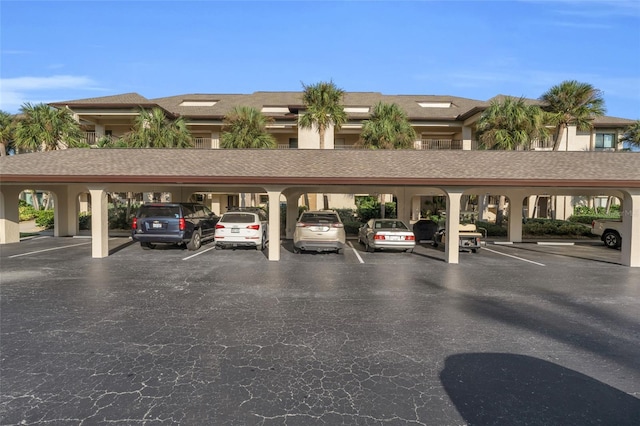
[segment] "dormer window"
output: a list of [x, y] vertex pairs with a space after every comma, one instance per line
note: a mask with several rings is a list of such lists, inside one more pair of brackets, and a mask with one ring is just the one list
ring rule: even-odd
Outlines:
[[453, 105], [452, 104], [451, 102], [418, 102], [418, 105], [423, 108], [449, 108]]
[[215, 105], [218, 101], [214, 100], [183, 100], [179, 105], [179, 106], [190, 107], [210, 107]]

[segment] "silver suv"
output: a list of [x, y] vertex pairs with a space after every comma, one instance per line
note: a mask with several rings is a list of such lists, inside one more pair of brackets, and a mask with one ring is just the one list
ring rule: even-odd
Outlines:
[[294, 253], [299, 253], [302, 251], [334, 251], [339, 254], [344, 247], [346, 238], [344, 226], [337, 212], [330, 210], [324, 210], [320, 211], [309, 211], [303, 212], [297, 222], [293, 240], [294, 244]]

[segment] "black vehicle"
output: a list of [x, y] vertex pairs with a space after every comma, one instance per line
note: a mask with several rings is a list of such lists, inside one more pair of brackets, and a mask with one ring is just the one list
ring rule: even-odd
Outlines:
[[132, 222], [132, 240], [140, 242], [142, 249], [153, 249], [157, 243], [184, 245], [190, 250], [198, 250], [201, 246], [203, 241], [213, 240], [215, 231], [215, 226], [219, 220], [218, 216], [205, 206], [197, 203], [150, 203], [141, 206]]

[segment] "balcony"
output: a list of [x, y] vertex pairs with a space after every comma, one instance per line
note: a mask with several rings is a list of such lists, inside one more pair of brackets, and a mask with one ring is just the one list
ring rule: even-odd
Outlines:
[[463, 150], [463, 140], [441, 139], [422, 139], [416, 143], [416, 149], [423, 150]]

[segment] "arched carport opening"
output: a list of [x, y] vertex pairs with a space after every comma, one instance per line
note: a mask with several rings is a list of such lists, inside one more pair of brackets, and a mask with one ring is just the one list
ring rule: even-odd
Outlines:
[[[503, 193], [512, 200], [543, 193], [618, 193], [623, 201], [624, 228], [630, 237], [623, 237], [622, 264], [640, 267], [640, 172], [635, 154], [597, 152], [538, 152], [480, 151], [432, 152], [405, 150], [392, 151], [272, 150], [181, 150], [179, 156], [175, 150], [72, 149], [1, 158], [0, 175], [2, 202], [0, 220], [1, 242], [19, 242], [17, 193], [24, 187], [57, 188], [58, 206], [61, 225], [57, 233], [71, 233], [76, 219], [74, 192], [79, 186], [91, 194], [92, 214], [92, 257], [108, 256], [106, 248], [107, 224], [106, 193], [110, 191], [134, 191], [136, 187], [173, 191], [182, 194], [195, 191], [267, 193], [271, 227], [270, 240], [277, 241], [280, 235], [280, 198], [295, 200], [297, 192], [336, 193], [393, 193], [398, 198], [398, 216], [404, 220], [411, 219], [411, 194], [439, 192], [447, 195], [447, 237], [455, 243], [462, 195], [474, 193]], [[519, 239], [521, 220], [509, 220], [510, 239]], [[270, 244], [269, 260], [279, 260], [279, 247]], [[457, 250], [448, 250], [447, 262], [458, 263]], [[33, 170], [33, 156], [37, 156], [41, 165], [37, 172]], [[296, 212], [287, 219], [286, 236]], [[512, 209], [511, 215], [521, 216], [520, 209]]]

